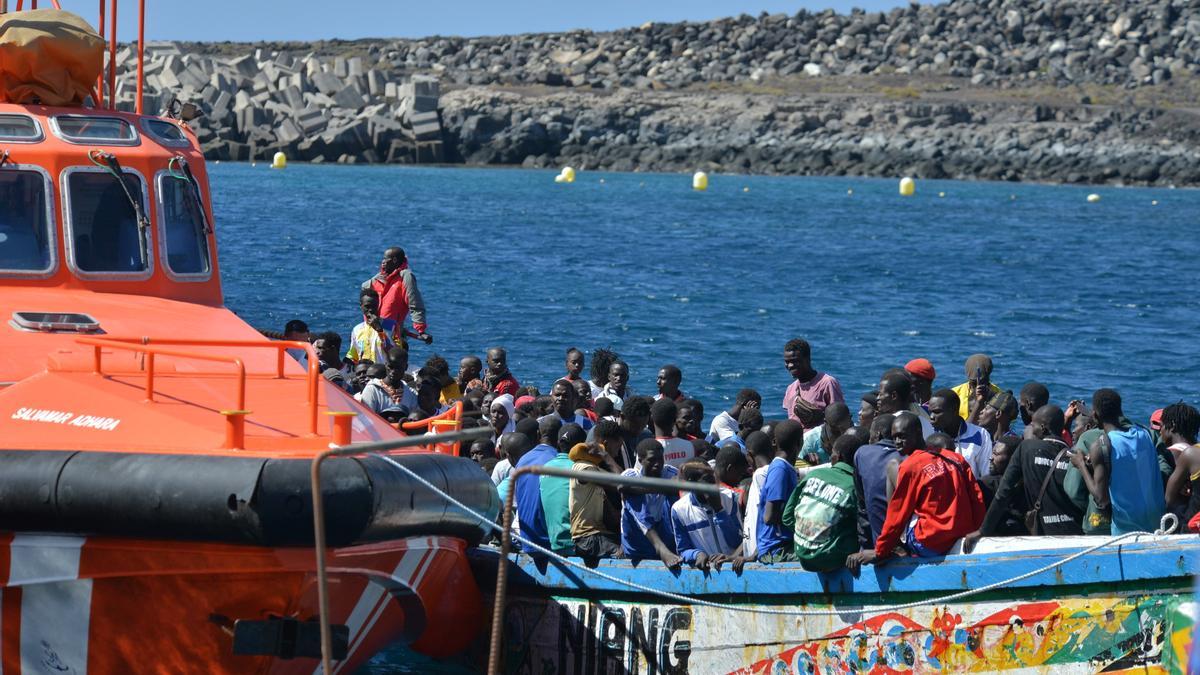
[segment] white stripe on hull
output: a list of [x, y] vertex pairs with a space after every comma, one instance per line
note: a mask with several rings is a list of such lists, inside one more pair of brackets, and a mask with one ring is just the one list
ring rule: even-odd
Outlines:
[[22, 589], [20, 644], [22, 673], [50, 673], [62, 675], [83, 675], [87, 673], [88, 641], [92, 587], [92, 580], [77, 580], [26, 586]]
[[[416, 593], [416, 585], [414, 579], [424, 576], [425, 570], [431, 565], [434, 555], [428, 548], [415, 550], [408, 548], [392, 574], [393, 579], [400, 579]], [[382, 591], [366, 622], [357, 631], [351, 626], [351, 636], [346, 658], [349, 660], [369, 635], [391, 600], [391, 592], [376, 582], [371, 582], [372, 586]], [[342, 663], [334, 667], [335, 673], [341, 672]], [[424, 543], [428, 546], [428, 538]]]
[[[371, 633], [375, 625], [386, 609], [392, 598], [390, 590], [376, 581], [369, 581], [348, 619], [349, 637], [346, 661], [334, 663], [334, 673], [340, 672], [345, 662], [350, 660], [362, 643]], [[415, 594], [421, 581], [437, 556], [434, 546], [435, 540], [431, 538], [424, 538], [418, 548], [415, 541], [410, 542], [411, 547], [406, 549], [398, 564], [391, 574], [392, 578], [406, 584]], [[321, 669], [319, 665], [313, 675], [320, 675]]]
[[32, 534], [15, 534], [10, 545], [11, 554], [8, 586], [21, 586], [58, 581], [78, 579], [80, 552], [86, 538], [78, 537]]
[[78, 580], [81, 549], [85, 539], [80, 537], [16, 534], [10, 545], [9, 586], [21, 587], [20, 657], [22, 673], [49, 673], [57, 675], [83, 675], [87, 673], [88, 641], [91, 608], [92, 580]]

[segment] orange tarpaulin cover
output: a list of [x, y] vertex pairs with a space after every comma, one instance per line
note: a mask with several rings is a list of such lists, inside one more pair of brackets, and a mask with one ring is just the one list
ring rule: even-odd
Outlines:
[[85, 20], [73, 13], [52, 9], [43, 9], [0, 15], [0, 102], [60, 106], [80, 105], [90, 93], [103, 68], [105, 42]]

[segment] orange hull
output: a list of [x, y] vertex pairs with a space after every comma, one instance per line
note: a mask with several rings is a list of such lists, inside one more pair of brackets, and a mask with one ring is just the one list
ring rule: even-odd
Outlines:
[[[69, 672], [74, 673], [312, 673], [319, 668], [319, 659], [235, 655], [233, 622], [281, 617], [309, 621], [318, 615], [312, 551], [105, 539], [49, 535], [8, 534], [0, 549], [0, 571], [6, 578], [0, 589], [0, 665], [5, 673]], [[462, 650], [478, 630], [481, 615], [477, 588], [466, 564], [462, 540], [432, 537], [332, 550], [329, 556], [332, 622], [349, 627], [348, 653], [335, 667], [335, 672], [352, 672], [386, 645], [400, 639], [431, 655], [448, 655]]]

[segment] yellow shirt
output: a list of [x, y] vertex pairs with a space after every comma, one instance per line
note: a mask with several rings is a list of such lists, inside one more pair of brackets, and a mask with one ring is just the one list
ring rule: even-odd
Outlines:
[[[951, 389], [958, 395], [960, 402], [960, 407], [959, 414], [965, 420], [969, 417], [970, 382], [965, 382]], [[993, 396], [1002, 392], [1002, 389], [993, 383], [989, 383]]]
[[453, 381], [441, 389], [440, 402], [443, 404], [447, 404], [462, 398], [462, 394], [457, 381]]

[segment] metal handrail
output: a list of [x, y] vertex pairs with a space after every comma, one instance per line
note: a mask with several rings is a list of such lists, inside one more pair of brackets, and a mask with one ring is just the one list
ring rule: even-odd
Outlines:
[[168, 350], [156, 345], [171, 346], [254, 348], [269, 348], [277, 350], [276, 378], [287, 379], [284, 370], [286, 349], [303, 349], [308, 357], [308, 364], [306, 388], [309, 411], [309, 434], [318, 434], [319, 385], [318, 360], [315, 350], [310, 343], [301, 341], [237, 340], [187, 339], [175, 338], [79, 337], [76, 341], [81, 344], [92, 346], [94, 350], [94, 372], [102, 374], [102, 348], [106, 347], [147, 354], [146, 375], [147, 399], [153, 401], [153, 384], [155, 372], [154, 354], [183, 358], [232, 363], [238, 368], [238, 378], [237, 411], [244, 411], [246, 374], [244, 363], [237, 357], [182, 350]]
[[329, 457], [382, 453], [402, 448], [441, 443], [450, 443], [491, 437], [491, 428], [475, 428], [442, 434], [415, 436], [397, 439], [335, 446], [317, 455], [312, 462], [310, 476], [314, 524], [314, 542], [317, 571], [322, 668], [326, 675], [333, 674], [331, 657], [332, 651], [332, 634], [330, 629], [328, 586], [326, 563], [326, 539], [323, 504], [320, 479], [320, 466]]
[[517, 468], [509, 474], [510, 484], [505, 501], [503, 513], [503, 526], [501, 532], [501, 558], [497, 570], [489, 654], [488, 675], [500, 675], [500, 647], [503, 636], [503, 610], [506, 602], [509, 558], [512, 543], [511, 534], [514, 499], [518, 480], [527, 475], [551, 476], [619, 487], [635, 487], [662, 494], [673, 495], [683, 491], [709, 495], [719, 495], [721, 490], [714, 484], [685, 482], [677, 480], [626, 476], [599, 471], [579, 471], [539, 465]]
[[462, 401], [456, 401], [447, 411], [420, 420], [404, 422], [399, 426], [404, 431], [415, 430], [428, 428], [433, 422], [445, 419], [449, 419], [457, 422], [460, 418], [462, 407]]
[[[408, 432], [420, 430], [427, 430], [433, 433], [440, 422], [447, 422], [445, 426], [449, 427], [445, 433], [459, 430], [461, 426], [463, 404], [461, 400], [455, 402], [447, 411], [419, 420], [399, 423], [398, 428], [403, 431]], [[432, 447], [433, 452], [455, 456], [459, 455], [459, 443], [453, 443], [443, 444], [439, 443]]]

